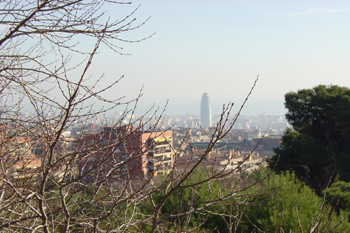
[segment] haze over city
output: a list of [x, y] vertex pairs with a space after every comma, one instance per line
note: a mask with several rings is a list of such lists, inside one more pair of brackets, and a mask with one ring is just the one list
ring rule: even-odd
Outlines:
[[273, 115], [283, 115], [286, 111], [283, 104], [285, 93], [322, 84], [331, 85], [350, 86], [349, 72], [350, 48], [350, 1], [231, 1], [227, 0], [215, 1], [135, 1], [130, 5], [115, 9], [115, 14], [124, 15], [140, 5], [134, 16], [140, 24], [150, 16], [149, 20], [139, 29], [120, 37], [124, 39], [140, 39], [155, 34], [150, 38], [139, 43], [121, 44], [123, 53], [132, 55], [119, 56], [105, 48], [96, 58], [92, 74], [97, 76], [104, 72], [107, 79], [114, 80], [124, 75], [125, 76], [116, 89], [107, 93], [107, 95], [124, 96], [128, 99], [135, 98], [143, 84], [143, 97], [139, 103], [137, 113], [141, 114], [152, 105], [163, 106], [169, 98], [166, 114], [199, 114], [201, 96], [205, 91], [210, 95], [213, 113], [220, 113], [224, 103], [235, 102], [235, 112], [245, 98], [258, 75], [259, 81], [242, 114], [254, 114], [267, 113]]
[[329, 1], [185, 0], [119, 2], [112, 0], [0, 0], [0, 191], [1, 219], [0, 232], [195, 232], [350, 232], [350, 88], [349, 73], [350, 1]]

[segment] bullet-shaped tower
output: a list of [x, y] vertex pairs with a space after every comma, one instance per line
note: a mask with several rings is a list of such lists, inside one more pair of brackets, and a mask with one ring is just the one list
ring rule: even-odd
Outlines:
[[208, 128], [211, 127], [211, 120], [212, 122], [211, 113], [211, 105], [209, 95], [206, 93], [204, 93], [201, 100], [200, 117], [201, 126], [204, 128]]

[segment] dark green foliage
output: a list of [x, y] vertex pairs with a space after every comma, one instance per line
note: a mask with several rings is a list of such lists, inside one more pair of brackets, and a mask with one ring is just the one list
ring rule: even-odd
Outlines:
[[[330, 230], [347, 215], [342, 211], [332, 212], [333, 208], [326, 204], [322, 205], [323, 199], [316, 195], [309, 187], [305, 185], [292, 173], [275, 174], [268, 169], [261, 168], [251, 175], [246, 174], [249, 179], [245, 181], [247, 188], [237, 193], [231, 198], [206, 208], [206, 211], [199, 211], [190, 215], [170, 218], [163, 222], [164, 228], [170, 231], [186, 231], [198, 227], [198, 231], [203, 232], [230, 232], [230, 227], [233, 232], [257, 232], [257, 227], [264, 232], [280, 232], [280, 227], [285, 232], [300, 232], [300, 228], [305, 232], [310, 232], [312, 227], [317, 226], [317, 232], [346, 232], [350, 231], [350, 225], [346, 220], [335, 229]], [[191, 210], [191, 208], [199, 208], [205, 205], [205, 201], [218, 195], [228, 193], [238, 180], [216, 180], [194, 187], [180, 188], [169, 197], [165, 202], [160, 212], [161, 218], [170, 214], [174, 215], [184, 213]], [[198, 169], [184, 185], [190, 185], [207, 177], [207, 171], [204, 169]], [[150, 203], [144, 203], [141, 212], [145, 214], [152, 214], [152, 209]], [[162, 200], [165, 194], [159, 192], [154, 194], [154, 201], [158, 202]], [[147, 226], [143, 227], [144, 232], [148, 232], [150, 228]]]
[[[200, 168], [199, 168], [181, 185], [186, 187], [184, 188], [179, 188], [167, 199], [161, 209], [162, 216], [177, 215], [191, 211], [193, 209], [199, 209], [208, 204], [206, 201], [211, 199], [215, 199], [225, 195], [225, 193], [229, 193], [231, 189], [224, 188], [223, 181], [213, 180], [191, 187], [192, 184], [206, 180], [210, 171]], [[222, 202], [209, 206], [204, 209], [190, 215], [190, 219], [187, 215], [169, 218], [169, 229], [175, 230], [175, 225], [177, 226], [176, 230], [184, 230], [198, 227], [203, 230], [212, 230], [216, 229], [220, 232], [228, 232], [228, 228], [224, 218], [220, 215], [223, 213], [228, 202], [223, 200]], [[165, 194], [163, 193], [156, 193], [154, 196], [154, 201], [159, 202], [164, 198]]]
[[281, 147], [274, 149], [275, 155], [269, 161], [270, 168], [275, 168], [275, 172], [280, 173], [286, 171], [293, 171], [298, 178], [306, 183], [310, 188], [314, 189], [316, 193], [320, 193], [328, 177], [331, 168], [330, 165], [333, 161], [328, 148], [324, 145], [320, 145], [315, 142], [314, 138], [308, 135], [302, 135], [298, 132], [291, 129], [287, 129], [282, 139]]
[[350, 211], [350, 183], [339, 181], [340, 182], [333, 183], [326, 193], [326, 201], [330, 203], [337, 208], [337, 211], [341, 210]]
[[[287, 173], [278, 175], [273, 173], [262, 183], [262, 189], [258, 196], [253, 197], [249, 202], [245, 211], [247, 218], [243, 219], [245, 223], [241, 227], [244, 232], [251, 232], [257, 227], [264, 232], [280, 232], [280, 226], [286, 232], [300, 232], [300, 228], [305, 232], [310, 232], [310, 229], [319, 222], [321, 222], [318, 228], [321, 232], [323, 231], [328, 232], [331, 227], [341, 220], [344, 213], [338, 215], [335, 213], [331, 214], [332, 210], [325, 204], [321, 210], [322, 199], [315, 194], [312, 190], [297, 179], [293, 173]], [[333, 232], [346, 232], [350, 230], [350, 226], [348, 222], [344, 222]], [[253, 175], [257, 179], [262, 179], [268, 171], [262, 169]], [[317, 217], [320, 212], [320, 218]], [[321, 219], [323, 215], [325, 218]]]
[[350, 148], [350, 89], [345, 87], [320, 85], [312, 89], [304, 89], [297, 92], [290, 92], [285, 95], [285, 106], [288, 110], [286, 117], [289, 122], [293, 127], [293, 130], [287, 130], [282, 140], [281, 147], [275, 150], [276, 155], [270, 160], [270, 167], [273, 167], [279, 156], [281, 164], [277, 164], [276, 171], [294, 170], [297, 177], [304, 181], [318, 193], [323, 189], [331, 182], [335, 181], [338, 175], [340, 180], [346, 181], [350, 181], [350, 160], [349, 156]]

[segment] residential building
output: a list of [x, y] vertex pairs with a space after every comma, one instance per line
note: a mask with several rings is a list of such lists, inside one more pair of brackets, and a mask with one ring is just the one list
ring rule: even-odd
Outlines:
[[118, 127], [104, 127], [101, 131], [97, 133], [81, 135], [76, 142], [76, 150], [81, 152], [81, 161], [78, 168], [80, 176], [83, 176], [83, 180], [88, 183], [97, 182], [104, 182], [107, 178], [109, 182], [132, 179], [135, 180], [149, 179], [159, 174], [163, 174], [169, 172], [173, 165], [173, 146], [172, 131], [168, 131], [160, 132], [156, 131], [148, 132], [141, 129], [137, 129], [132, 126], [122, 126]]

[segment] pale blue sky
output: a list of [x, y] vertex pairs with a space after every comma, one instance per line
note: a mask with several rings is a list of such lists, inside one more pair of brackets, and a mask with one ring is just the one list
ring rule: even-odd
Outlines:
[[122, 56], [103, 50], [94, 63], [93, 73], [97, 75], [105, 71], [106, 80], [125, 75], [125, 79], [112, 91], [106, 94], [115, 96], [126, 95], [129, 100], [135, 96], [144, 83], [143, 97], [139, 105], [139, 114], [154, 103], [158, 106], [162, 106], [169, 99], [167, 114], [199, 114], [200, 102], [203, 93], [207, 92], [212, 100], [212, 113], [220, 113], [223, 103], [235, 102], [237, 109], [254, 83], [256, 76], [260, 75], [256, 88], [242, 114], [257, 114], [265, 112], [269, 114], [284, 114], [284, 93], [304, 88], [311, 88], [319, 84], [350, 86], [350, 1], [276, 1], [269, 1], [189, 0], [166, 1], [146, 0], [144, 1], [134, 1], [132, 5], [122, 5], [108, 11], [111, 15], [120, 18], [141, 3], [139, 10], [134, 15], [140, 23], [151, 15], [150, 20], [138, 30], [124, 35], [128, 39], [138, 39], [156, 33], [153, 37], [140, 43], [122, 44], [124, 53], [131, 53], [131, 56]]

